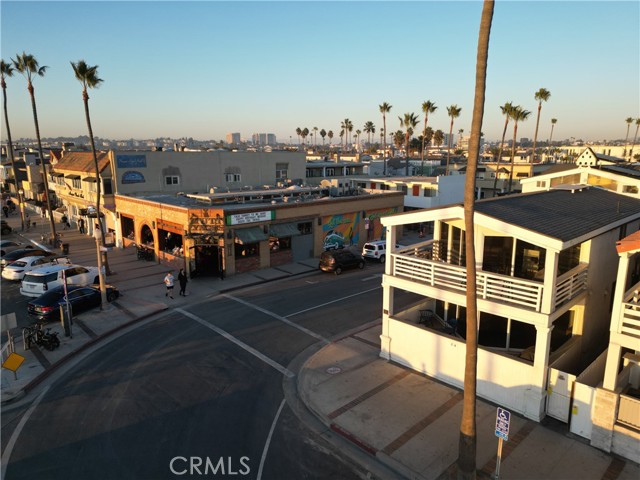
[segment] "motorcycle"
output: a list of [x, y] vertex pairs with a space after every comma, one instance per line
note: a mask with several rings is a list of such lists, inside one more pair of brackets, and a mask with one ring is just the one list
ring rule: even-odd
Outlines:
[[60, 346], [60, 341], [58, 337], [58, 332], [51, 332], [51, 328], [44, 328], [43, 324], [35, 324], [31, 326], [23, 329], [24, 348], [27, 350], [31, 348], [34, 344], [50, 351], [54, 350]]

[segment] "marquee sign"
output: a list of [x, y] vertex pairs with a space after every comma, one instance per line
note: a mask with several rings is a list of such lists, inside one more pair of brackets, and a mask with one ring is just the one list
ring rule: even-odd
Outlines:
[[226, 225], [240, 225], [252, 223], [270, 221], [275, 219], [275, 211], [262, 211], [258, 212], [251, 212], [236, 214], [226, 215]]

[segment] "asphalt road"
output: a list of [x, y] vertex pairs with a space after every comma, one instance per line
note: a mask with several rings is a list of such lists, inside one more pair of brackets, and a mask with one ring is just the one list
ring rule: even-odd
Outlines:
[[[40, 402], [28, 411], [29, 403], [3, 414], [3, 460], [7, 462], [5, 479], [101, 479], [222, 478], [226, 476], [272, 479], [338, 479], [365, 478], [366, 473], [299, 420], [285, 400], [282, 380], [294, 374], [287, 368], [298, 354], [313, 344], [324, 344], [333, 336], [379, 318], [381, 309], [380, 266], [338, 276], [319, 273], [239, 291], [173, 311], [120, 337], [77, 363], [71, 370], [52, 384], [45, 383], [31, 395]], [[412, 302], [410, 294], [403, 295], [398, 302]]]

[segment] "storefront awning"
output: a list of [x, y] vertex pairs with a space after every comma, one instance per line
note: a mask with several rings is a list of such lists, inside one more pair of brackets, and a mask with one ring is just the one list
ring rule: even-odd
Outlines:
[[51, 175], [53, 177], [64, 177], [64, 174], [59, 172], [52, 172]]
[[80, 175], [73, 174], [69, 174], [65, 176], [65, 178], [70, 179], [79, 179], [80, 177]]
[[97, 183], [97, 182], [95, 177], [86, 177], [81, 180], [85, 182]]
[[285, 224], [277, 224], [269, 226], [269, 232], [271, 236], [280, 238], [283, 237], [288, 237], [300, 235], [300, 231], [298, 229], [297, 224], [293, 223], [287, 223]]
[[251, 228], [236, 229], [235, 232], [236, 242], [244, 245], [264, 241], [268, 239], [268, 235], [266, 235], [261, 227], [249, 227]]

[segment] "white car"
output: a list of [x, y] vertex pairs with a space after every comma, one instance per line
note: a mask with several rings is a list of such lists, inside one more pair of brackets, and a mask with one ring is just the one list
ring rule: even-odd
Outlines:
[[29, 257], [24, 257], [13, 262], [4, 267], [2, 271], [2, 278], [9, 280], [22, 280], [25, 274], [42, 267], [54, 265], [71, 264], [70, 260], [66, 257], [54, 257], [31, 256]]
[[25, 274], [21, 284], [20, 293], [25, 296], [34, 297], [38, 297], [50, 289], [64, 284], [65, 280], [68, 285], [91, 285], [99, 282], [98, 267], [87, 267], [70, 264], [67, 265], [53, 265], [42, 267]]
[[30, 244], [26, 244], [19, 242], [11, 240], [4, 240], [4, 239], [0, 241], [0, 256], [4, 256], [6, 254], [18, 249], [29, 248], [34, 248]]

